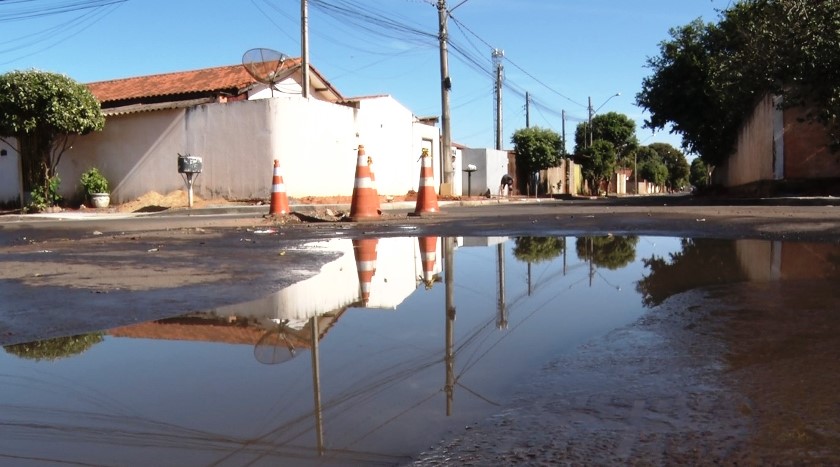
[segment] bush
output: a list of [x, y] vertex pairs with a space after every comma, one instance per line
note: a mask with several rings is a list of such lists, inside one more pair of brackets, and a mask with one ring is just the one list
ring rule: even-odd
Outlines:
[[98, 169], [94, 167], [83, 173], [80, 180], [81, 187], [86, 195], [89, 195], [97, 193], [108, 193], [109, 185], [107, 180]]
[[27, 211], [32, 212], [41, 212], [52, 206], [56, 206], [62, 198], [58, 193], [60, 182], [61, 181], [57, 174], [48, 180], [48, 187], [43, 187], [39, 186], [30, 192], [31, 200], [27, 208]]

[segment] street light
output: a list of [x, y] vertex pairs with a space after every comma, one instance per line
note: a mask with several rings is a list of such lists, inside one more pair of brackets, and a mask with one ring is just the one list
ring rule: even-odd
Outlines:
[[594, 112], [590, 95], [588, 102], [588, 109], [589, 113], [588, 117], [589, 142], [589, 146], [591, 147], [593, 142], [592, 140], [593, 136], [592, 119], [598, 111], [606, 105], [612, 98], [620, 96], [621, 94], [619, 91], [605, 100]]

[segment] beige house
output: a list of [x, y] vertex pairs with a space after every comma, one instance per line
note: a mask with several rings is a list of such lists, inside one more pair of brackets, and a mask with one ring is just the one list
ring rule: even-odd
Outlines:
[[[400, 195], [418, 188], [421, 150], [425, 148], [433, 155], [436, 186], [440, 183], [439, 131], [432, 120], [419, 118], [389, 95], [347, 99], [311, 66], [309, 98], [301, 97], [302, 72], [298, 58], [284, 62], [285, 78], [270, 87], [253, 79], [241, 65], [227, 66], [91, 83], [87, 85], [100, 102], [106, 118], [105, 130], [77, 138], [58, 164], [62, 196], [72, 197], [77, 193], [79, 176], [90, 167], [98, 167], [110, 181], [112, 202], [124, 203], [152, 191], [163, 194], [186, 187], [176, 167], [179, 153], [202, 157], [203, 171], [195, 180], [194, 193], [204, 198], [267, 199], [270, 195], [274, 159], [279, 160], [289, 197], [352, 195], [358, 146], [363, 144], [372, 160], [379, 195]], [[0, 201], [17, 199], [17, 155], [11, 147], [3, 147], [7, 155], [0, 157]]]

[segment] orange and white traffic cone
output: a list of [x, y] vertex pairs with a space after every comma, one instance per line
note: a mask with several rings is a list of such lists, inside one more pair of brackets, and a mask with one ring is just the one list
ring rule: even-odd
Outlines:
[[287, 196], [284, 182], [281, 174], [278, 160], [274, 160], [274, 165], [272, 183], [272, 188], [269, 215], [284, 215], [290, 213], [289, 201]]
[[414, 215], [419, 216], [431, 214], [440, 214], [436, 192], [434, 188], [434, 175], [432, 165], [432, 159], [428, 149], [423, 148], [421, 155], [422, 162], [419, 183], [419, 188]]
[[350, 213], [349, 218], [354, 221], [374, 219], [379, 218], [381, 213], [379, 207], [379, 199], [370, 167], [372, 163], [372, 159], [366, 156], [363, 145], [358, 145], [358, 151], [357, 164], [355, 174], [355, 181], [352, 196]]
[[367, 305], [370, 298], [371, 285], [372, 279], [376, 271], [377, 251], [378, 239], [358, 239], [352, 241], [357, 268], [360, 286], [360, 297], [363, 304]]
[[423, 272], [422, 281], [424, 282], [426, 290], [430, 290], [432, 288], [434, 281], [434, 270], [436, 263], [436, 257], [438, 237], [418, 237], [421, 260]]

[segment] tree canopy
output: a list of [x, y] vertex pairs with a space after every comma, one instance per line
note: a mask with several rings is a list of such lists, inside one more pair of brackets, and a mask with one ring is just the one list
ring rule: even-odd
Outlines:
[[591, 260], [595, 266], [602, 267], [613, 270], [619, 269], [629, 264], [635, 259], [636, 253], [636, 248], [639, 238], [638, 236], [601, 236], [597, 237], [577, 237], [575, 246], [578, 257], [582, 260]]
[[618, 165], [627, 166], [632, 152], [638, 145], [638, 141], [635, 135], [635, 122], [625, 115], [613, 112], [592, 117], [591, 130], [592, 145], [589, 144], [589, 122], [582, 122], [576, 127], [575, 136], [575, 161], [580, 164], [584, 178], [589, 182], [593, 193], [597, 193], [601, 182], [609, 180]]
[[683, 149], [700, 155], [708, 165], [716, 165], [727, 159], [734, 149], [740, 128], [758, 101], [766, 94], [782, 95], [787, 106], [808, 104], [813, 110], [808, 117], [827, 126], [835, 146], [840, 144], [840, 0], [741, 0], [722, 12], [717, 23], [705, 23], [699, 19], [670, 31], [670, 39], [661, 43], [659, 55], [648, 59], [652, 74], [643, 80], [642, 89], [636, 96], [637, 104], [651, 112], [646, 127], [661, 130], [670, 123], [673, 132], [683, 135]]
[[34, 70], [26, 71], [13, 71], [0, 75], [0, 139], [13, 138], [17, 140], [17, 149], [21, 157], [23, 174], [23, 189], [32, 190], [40, 188], [46, 191], [50, 191], [50, 180], [56, 176], [56, 168], [62, 155], [70, 146], [70, 136], [85, 134], [103, 129], [104, 120], [99, 103], [86, 87], [64, 75]]
[[683, 187], [688, 183], [689, 175], [689, 165], [685, 156], [681, 151], [669, 144], [665, 143], [653, 143], [648, 146], [655, 151], [667, 169], [667, 176], [664, 184], [673, 190], [678, 190]]
[[511, 137], [511, 142], [513, 143], [517, 166], [529, 173], [556, 166], [564, 153], [561, 136], [552, 130], [538, 127], [518, 129]]
[[565, 248], [565, 239], [561, 237], [517, 237], [515, 240], [515, 246], [513, 252], [514, 256], [521, 261], [535, 263], [552, 260], [561, 254]]

